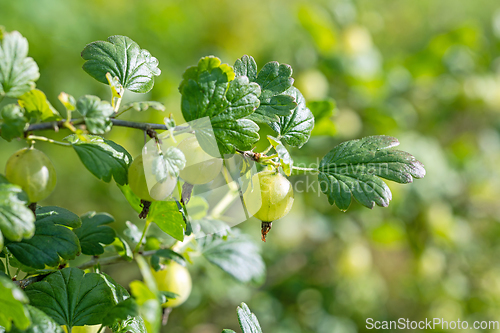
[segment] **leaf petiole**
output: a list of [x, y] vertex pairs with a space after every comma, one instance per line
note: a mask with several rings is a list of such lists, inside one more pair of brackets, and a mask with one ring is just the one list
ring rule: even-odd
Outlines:
[[142, 233], [141, 237], [135, 248], [133, 252], [136, 253], [138, 252], [141, 246], [145, 236], [148, 230], [151, 223], [151, 220], [147, 219], [146, 222], [145, 226]]
[[73, 146], [69, 143], [62, 142], [47, 138], [47, 137], [32, 135], [30, 135], [25, 138], [29, 141], [33, 141], [34, 140], [47, 142], [60, 145], [63, 146]]
[[319, 173], [319, 170], [316, 168], [312, 168], [298, 167], [294, 166], [293, 165], [292, 170], [298, 171], [300, 173], [305, 173], [309, 172], [314, 173]]

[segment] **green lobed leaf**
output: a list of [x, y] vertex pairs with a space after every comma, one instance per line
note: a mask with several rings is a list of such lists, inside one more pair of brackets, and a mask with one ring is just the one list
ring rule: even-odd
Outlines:
[[137, 93], [146, 93], [150, 91], [154, 84], [154, 77], [160, 75], [161, 71], [158, 67], [158, 60], [149, 53], [149, 51], [140, 48], [138, 44], [126, 36], [117, 36], [110, 36], [106, 41], [98, 41], [88, 44], [83, 50], [81, 55], [85, 61], [83, 68], [87, 73], [101, 83], [108, 84], [106, 77], [108, 72], [114, 77], [118, 78], [123, 87]]
[[43, 207], [38, 207], [36, 211], [36, 218], [37, 222], [50, 222], [56, 224], [62, 225], [73, 228], [77, 228], [81, 226], [82, 222], [79, 216], [66, 209], [60, 207], [54, 206], [47, 206]]
[[56, 121], [61, 119], [61, 117], [57, 110], [55, 109], [47, 99], [45, 94], [41, 91], [37, 89], [33, 89], [19, 97], [18, 104], [25, 110], [25, 114], [27, 118], [33, 121]]
[[103, 245], [107, 245], [111, 244], [115, 241], [116, 233], [112, 227], [105, 225], [115, 221], [113, 217], [106, 213], [101, 213], [89, 212], [81, 216], [82, 226], [73, 230], [79, 239], [82, 253], [88, 255], [100, 255], [104, 253], [104, 249]]
[[37, 209], [37, 215], [35, 225], [35, 234], [31, 238], [23, 240], [19, 242], [11, 242], [7, 243], [7, 247], [12, 254], [21, 264], [38, 269], [43, 269], [47, 266], [51, 267], [55, 267], [59, 265], [61, 259], [68, 260], [74, 259], [80, 252], [80, 244], [78, 238], [70, 228], [76, 228], [80, 226], [81, 222], [78, 216], [63, 208], [52, 206], [47, 206]]
[[296, 107], [289, 116], [280, 117], [279, 121], [270, 124], [271, 128], [279, 134], [279, 139], [283, 142], [289, 145], [300, 148], [309, 140], [312, 131], [314, 127], [314, 117], [310, 110], [306, 106], [305, 99], [297, 88], [291, 87], [284, 93], [293, 97], [298, 105]]
[[202, 253], [209, 262], [218, 266], [227, 273], [236, 279], [245, 283], [250, 282], [254, 282], [258, 283], [262, 281], [265, 275], [265, 266], [262, 258], [256, 245], [245, 235], [233, 230], [233, 232], [225, 237], [221, 237], [216, 234], [210, 235], [203, 239], [200, 239], [200, 245], [202, 248]]
[[0, 175], [0, 231], [6, 239], [13, 241], [19, 241], [23, 239], [32, 237], [35, 231], [35, 217], [32, 211], [26, 207], [28, 200], [27, 196], [19, 186], [9, 183], [3, 175]]
[[170, 177], [178, 177], [180, 170], [184, 169], [186, 163], [186, 159], [182, 151], [175, 147], [168, 147], [167, 149], [153, 159], [152, 164], [153, 173], [155, 176], [157, 182], [163, 182]]
[[165, 111], [165, 107], [162, 103], [155, 101], [137, 101], [139, 102], [134, 102], [128, 103], [123, 106], [124, 109], [132, 109], [136, 111], [141, 112], [148, 110], [150, 108], [160, 111]]
[[247, 76], [251, 82], [256, 82], [261, 88], [261, 95], [259, 96], [260, 104], [258, 108], [248, 118], [256, 122], [267, 123], [278, 121], [280, 116], [285, 116], [290, 115], [291, 111], [297, 106], [294, 97], [283, 93], [291, 87], [294, 81], [291, 77], [292, 73], [292, 69], [289, 65], [276, 62], [269, 62], [257, 73], [257, 65], [253, 57], [245, 55], [235, 62], [234, 69], [236, 76]]
[[243, 333], [262, 333], [262, 330], [258, 321], [257, 317], [253, 314], [245, 303], [241, 303], [237, 308], [238, 320]]
[[215, 137], [221, 155], [233, 154], [236, 149], [249, 150], [259, 138], [258, 132], [259, 128], [253, 121], [244, 118], [252, 114], [259, 105], [260, 88], [258, 84], [250, 82], [246, 76], [240, 76], [233, 80], [234, 73], [228, 65], [221, 65], [219, 58], [207, 57], [201, 59], [197, 67], [191, 67], [185, 73], [179, 89], [182, 95], [181, 106], [182, 112], [186, 121], [191, 121], [205, 117], [210, 117], [211, 126], [209, 130], [202, 128], [196, 128], [196, 134], [200, 143], [205, 151], [210, 152], [210, 147], [206, 147], [208, 141], [207, 137]]
[[21, 330], [15, 327], [9, 333], [62, 333], [64, 332], [60, 325], [59, 325], [50, 317], [40, 310], [35, 307], [29, 305], [25, 305], [28, 311], [32, 322], [30, 326], [26, 330]]
[[370, 136], [362, 139], [343, 142], [330, 151], [322, 160], [319, 167], [319, 178], [321, 189], [328, 197], [330, 204], [336, 204], [339, 209], [346, 211], [351, 203], [351, 195], [363, 205], [372, 209], [376, 205], [387, 207], [392, 197], [391, 191], [382, 178], [405, 184], [412, 182], [414, 178], [423, 178], [425, 174], [424, 166], [407, 152], [391, 149], [399, 144], [398, 139], [388, 136]]
[[31, 323], [29, 313], [25, 305], [29, 301], [22, 290], [6, 277], [0, 275], [0, 326], [4, 327], [9, 332], [13, 324], [17, 328], [22, 330], [28, 328]]
[[70, 142], [84, 165], [93, 175], [105, 182], [110, 182], [112, 177], [120, 186], [128, 183], [128, 168], [132, 161], [130, 154], [121, 146], [114, 142], [95, 135], [78, 135], [74, 134], [64, 139]]
[[118, 324], [118, 323], [112, 326], [111, 329], [113, 333], [147, 333], [145, 324], [143, 319], [139, 316], [135, 317], [130, 317], [127, 319]]
[[112, 292], [115, 305], [106, 311], [102, 321], [102, 324], [111, 328], [113, 332], [129, 332], [125, 329], [129, 326], [132, 333], [141, 332], [146, 333], [144, 323], [140, 317], [138, 317], [138, 307], [136, 301], [130, 298], [130, 295], [125, 288], [114, 281], [111, 277], [104, 273], [100, 273]]
[[40, 76], [38, 67], [35, 61], [30, 57], [28, 57], [28, 41], [17, 31], [0, 34], [0, 96], [4, 95], [8, 97], [16, 98], [31, 90], [35, 87], [35, 82]]
[[70, 267], [61, 270], [51, 274], [39, 282], [29, 285], [25, 290], [31, 304], [44, 312], [55, 320], [60, 325], [66, 325], [69, 327], [100, 324], [107, 310], [115, 305], [113, 293], [111, 289], [102, 275], [95, 273], [86, 273], [78, 268]]
[[76, 106], [76, 110], [82, 115], [85, 121], [86, 126], [89, 132], [95, 134], [104, 134], [110, 131], [112, 127], [112, 124], [110, 118], [113, 115], [114, 111], [110, 103], [106, 101], [101, 101], [99, 97], [90, 95], [85, 95], [78, 99]]
[[186, 229], [186, 225], [177, 205], [174, 201], [154, 201], [150, 207], [150, 210], [148, 216], [148, 220], [153, 222], [157, 224], [160, 229], [177, 240], [182, 241], [184, 238], [184, 230]]
[[0, 124], [0, 131], [1, 137], [10, 142], [12, 139], [17, 138], [23, 137], [25, 128], [28, 122], [22, 110], [18, 105], [14, 104], [8, 104], [3, 107], [0, 113], [2, 120]]
[[129, 298], [116, 304], [107, 311], [103, 319], [102, 324], [106, 326], [111, 327], [116, 324], [122, 321], [126, 320], [130, 317], [134, 317], [138, 316], [138, 308], [137, 304], [134, 299]]

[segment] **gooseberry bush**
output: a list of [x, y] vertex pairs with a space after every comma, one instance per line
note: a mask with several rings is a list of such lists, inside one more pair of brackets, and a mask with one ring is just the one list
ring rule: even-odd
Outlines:
[[[146, 93], [153, 89], [154, 80], [160, 73], [157, 59], [126, 36], [117, 36], [88, 44], [81, 53], [84, 71], [110, 88], [111, 98], [109, 102], [97, 96], [85, 95], [77, 99], [64, 91], [59, 95], [64, 117], [34, 85], [40, 75], [36, 62], [28, 56], [28, 42], [20, 33], [0, 31], [0, 98], [3, 102], [0, 125], [2, 147], [13, 140], [25, 141], [27, 146], [10, 156], [0, 180], [0, 331], [17, 332], [158, 332], [173, 308], [179, 306], [189, 297], [192, 281], [187, 267], [194, 252], [204, 256], [207, 260], [243, 283], [262, 281], [266, 269], [256, 245], [238, 229], [226, 227], [222, 217], [231, 203], [239, 197], [246, 206], [255, 193], [259, 199], [245, 215], [262, 221], [261, 231], [264, 242], [274, 220], [284, 217], [293, 206], [294, 192], [289, 177], [296, 173], [315, 174], [329, 202], [345, 212], [353, 197], [365, 207], [388, 206], [392, 194], [383, 179], [405, 184], [425, 175], [424, 166], [408, 153], [394, 149], [398, 140], [388, 136], [373, 136], [341, 143], [324, 156], [317, 167], [302, 167], [295, 165], [289, 147], [301, 148], [306, 144], [316, 121], [330, 114], [335, 105], [330, 101], [306, 102], [298, 89], [293, 86], [292, 70], [289, 65], [270, 62], [259, 69], [253, 58], [245, 55], [230, 66], [211, 56], [205, 57], [184, 72], [179, 88], [182, 97], [180, 107], [186, 123], [178, 125], [167, 115], [163, 124], [127, 121], [118, 118], [127, 112], [143, 112], [150, 108], [165, 111], [161, 103], [153, 101], [122, 102], [125, 92]], [[130, 204], [146, 222], [143, 230], [129, 222], [118, 232], [109, 226], [115, 219], [105, 212], [89, 212], [80, 216], [62, 207], [37, 205], [54, 191], [57, 173], [48, 156], [35, 146], [40, 141], [63, 146], [76, 154], [83, 165], [99, 180], [110, 183], [113, 179]], [[143, 132], [151, 144], [135, 159], [119, 144], [104, 137], [117, 126], [134, 128]], [[143, 277], [142, 281], [132, 281], [126, 289], [101, 270], [103, 266], [118, 262], [130, 262], [138, 265]], [[222, 180], [231, 185], [229, 193], [212, 208], [196, 190]], [[258, 321], [243, 302], [237, 311], [243, 333], [262, 332]], [[269, 147], [263, 151], [255, 151], [261, 126], [269, 126], [276, 134], [268, 137]], [[50, 129], [69, 132], [63, 142], [36, 133]], [[155, 223], [166, 236], [156, 237], [147, 231]], [[190, 202], [201, 206], [196, 215], [188, 214]], [[86, 258], [77, 265], [72, 262], [78, 257]]]

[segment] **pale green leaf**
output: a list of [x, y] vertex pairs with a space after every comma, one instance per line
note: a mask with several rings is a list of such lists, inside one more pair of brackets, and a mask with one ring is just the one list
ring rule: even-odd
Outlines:
[[3, 107], [0, 113], [1, 117], [0, 130], [1, 137], [10, 142], [12, 139], [17, 138], [23, 137], [24, 133], [24, 130], [27, 126], [28, 120], [24, 115], [23, 111], [18, 105], [14, 104], [8, 104]]
[[27, 328], [31, 323], [29, 313], [25, 305], [28, 301], [27, 297], [20, 288], [16, 286], [13, 282], [6, 277], [0, 275], [0, 326], [4, 327], [8, 331], [11, 329], [12, 325], [22, 330]]
[[101, 101], [99, 97], [89, 95], [85, 95], [80, 98], [77, 102], [76, 106], [76, 110], [82, 115], [85, 121], [86, 126], [90, 133], [97, 134], [103, 134], [110, 131], [112, 127], [112, 124], [110, 118], [114, 112], [112, 107], [110, 103], [106, 101]]
[[45, 94], [41, 91], [37, 89], [33, 89], [19, 97], [18, 103], [23, 109], [24, 107], [26, 117], [32, 121], [54, 121], [62, 119], [58, 112], [51, 104], [47, 99]]
[[0, 230], [4, 237], [12, 241], [19, 241], [23, 239], [32, 237], [35, 231], [35, 217], [31, 210], [26, 207], [28, 200], [27, 196], [19, 186], [8, 183], [4, 176], [0, 174]]
[[0, 34], [0, 96], [4, 95], [8, 97], [16, 98], [35, 88], [35, 82], [40, 76], [38, 67], [35, 61], [30, 57], [28, 57], [28, 41], [17, 31]]

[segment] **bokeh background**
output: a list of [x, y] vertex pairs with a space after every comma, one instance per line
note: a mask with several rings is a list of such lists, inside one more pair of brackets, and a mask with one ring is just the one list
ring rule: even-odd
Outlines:
[[[230, 64], [245, 53], [254, 56], [260, 66], [273, 59], [293, 66], [296, 83], [308, 101], [334, 97], [338, 106], [333, 116], [320, 121], [309, 143], [293, 153], [298, 161], [313, 161], [343, 140], [381, 134], [398, 137], [402, 148], [413, 154], [426, 165], [427, 177], [410, 185], [389, 184], [395, 196], [389, 207], [369, 210], [354, 202], [346, 214], [329, 205], [326, 198], [315, 191], [297, 194], [293, 211], [284, 219], [274, 224], [268, 243], [260, 245], [269, 271], [265, 282], [260, 286], [243, 285], [201, 260], [190, 267], [195, 286], [189, 301], [171, 314], [165, 333], [216, 333], [227, 327], [237, 330], [235, 307], [244, 300], [257, 315], [265, 332], [282, 333], [366, 332], [365, 318], [380, 320], [439, 318], [447, 320], [500, 320], [500, 106], [500, 3], [495, 0], [443, 0], [395, 1], [373, 0], [278, 0], [274, 1], [204, 0], [105, 0], [69, 1], [45, 0], [0, 0], [0, 22], [8, 31], [18, 30], [30, 41], [30, 55], [37, 61], [42, 75], [37, 85], [61, 111], [57, 96], [62, 90], [75, 96], [92, 93], [109, 99], [108, 89], [83, 72], [79, 53], [87, 43], [116, 34], [128, 35], [159, 59], [162, 72], [149, 96], [127, 93], [126, 100], [154, 99], [164, 103], [180, 122], [178, 83], [185, 68], [196, 63], [200, 57], [213, 54]], [[50, 156], [58, 172], [57, 190], [41, 204], [56, 204], [81, 214], [89, 210], [106, 211], [115, 216], [119, 228], [126, 220], [141, 224], [115, 185], [98, 181], [82, 166], [74, 152], [42, 143], [37, 146]], [[120, 128], [107, 135], [137, 156], [143, 143], [142, 132]], [[135, 268], [114, 266], [107, 270], [124, 283], [140, 276]], [[0, 168], [24, 142], [7, 143], [0, 138]], [[123, 118], [161, 122], [165, 114], [152, 111]], [[260, 224], [252, 219], [239, 226], [259, 241]], [[293, 176], [291, 181], [304, 180], [304, 176]], [[57, 133], [54, 137], [63, 138], [66, 133]]]

